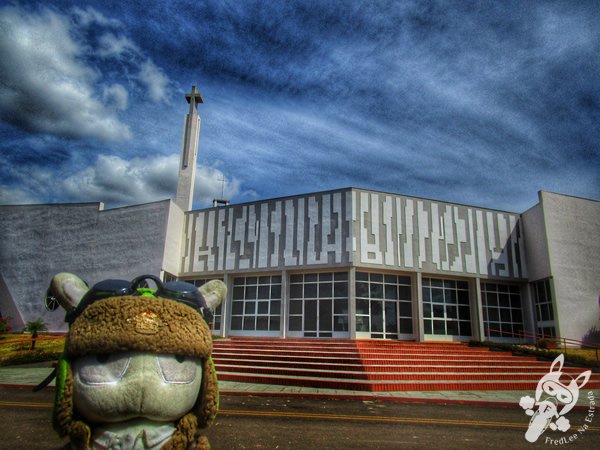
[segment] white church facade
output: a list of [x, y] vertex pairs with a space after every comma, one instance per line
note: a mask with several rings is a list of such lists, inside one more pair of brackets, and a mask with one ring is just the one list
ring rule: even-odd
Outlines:
[[42, 300], [50, 278], [60, 270], [76, 273], [91, 284], [109, 278], [131, 279], [145, 273], [201, 284], [209, 279], [220, 278], [228, 285], [228, 298], [215, 314], [214, 333], [223, 336], [255, 336], [429, 340], [531, 340], [534, 333], [582, 340], [599, 324], [600, 266], [600, 202], [540, 191], [538, 204], [520, 214], [382, 192], [349, 188], [190, 211], [200, 120], [195, 106], [203, 100], [194, 87], [187, 97], [191, 107], [185, 121], [179, 183], [175, 202], [168, 200], [142, 205], [104, 210], [101, 203], [0, 206], [0, 314], [12, 317], [16, 325], [42, 317], [54, 332], [66, 329], [59, 312], [45, 311]]

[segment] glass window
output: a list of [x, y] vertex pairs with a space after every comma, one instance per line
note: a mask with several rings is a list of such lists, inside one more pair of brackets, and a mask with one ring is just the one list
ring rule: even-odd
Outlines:
[[318, 297], [317, 292], [317, 286], [319, 286], [315, 283], [309, 283], [304, 285], [304, 298], [316, 298]]
[[522, 313], [520, 293], [519, 287], [514, 285], [497, 283], [481, 283], [482, 305], [484, 316], [484, 328], [486, 336], [491, 337], [516, 338], [521, 337], [515, 333], [515, 330], [522, 330], [523, 326], [522, 319]]
[[290, 287], [290, 298], [302, 298], [303, 296], [303, 285], [301, 284], [291, 284]]
[[458, 336], [470, 336], [471, 334], [468, 282], [444, 279], [436, 279], [423, 277], [423, 304], [424, 330], [425, 334], [453, 335]]
[[333, 337], [333, 331], [347, 332], [348, 324], [348, 290], [347, 273], [339, 272], [321, 272], [317, 273], [297, 274], [290, 277], [290, 306], [289, 315], [290, 331], [301, 331], [305, 337]]
[[279, 324], [279, 317], [281, 306], [281, 276], [254, 276], [252, 277], [237, 277], [233, 279], [234, 290], [232, 306], [231, 331], [279, 331], [274, 326]]
[[398, 333], [405, 334], [413, 334], [412, 317], [412, 300], [410, 278], [396, 275], [357, 271], [355, 275], [356, 281], [355, 289], [356, 293], [356, 316], [357, 320], [356, 331], [370, 333], [370, 338], [398, 339]]

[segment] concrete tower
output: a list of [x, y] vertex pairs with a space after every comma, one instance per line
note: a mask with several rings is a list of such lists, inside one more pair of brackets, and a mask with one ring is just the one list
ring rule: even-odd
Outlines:
[[197, 156], [198, 143], [200, 126], [200, 118], [196, 107], [198, 103], [203, 103], [203, 98], [196, 86], [192, 86], [191, 92], [185, 95], [186, 99], [190, 105], [189, 111], [186, 115], [184, 123], [181, 155], [178, 178], [178, 183], [175, 203], [184, 211], [188, 211], [192, 209]]

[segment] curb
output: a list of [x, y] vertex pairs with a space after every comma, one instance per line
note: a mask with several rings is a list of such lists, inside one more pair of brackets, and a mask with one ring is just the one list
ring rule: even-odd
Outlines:
[[[377, 401], [393, 403], [447, 405], [463, 405], [485, 407], [520, 408], [519, 404], [515, 402], [489, 401], [483, 400], [456, 399], [440, 398], [423, 398], [360, 394], [319, 393], [283, 392], [251, 391], [220, 390], [219, 395], [240, 396], [273, 397], [302, 398], [324, 400], [345, 400], [368, 401]], [[0, 389], [32, 389], [36, 386], [27, 384], [0, 384]], [[582, 405], [577, 405], [572, 409], [577, 410], [588, 410], [590, 406]], [[46, 390], [56, 391], [54, 385], [43, 388]]]
[[381, 396], [358, 394], [324, 394], [316, 393], [272, 392], [226, 391], [220, 391], [220, 395], [242, 396], [243, 395], [263, 397], [290, 397], [329, 400], [347, 400], [370, 401], [378, 401], [394, 403], [427, 404], [447, 405], [451, 404], [458, 405], [502, 407], [508, 408], [519, 407], [519, 405], [511, 402], [503, 402], [479, 400], [447, 399], [405, 397], [385, 396]]

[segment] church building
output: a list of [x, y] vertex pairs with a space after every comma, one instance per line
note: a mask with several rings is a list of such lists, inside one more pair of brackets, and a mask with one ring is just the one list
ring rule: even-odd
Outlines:
[[166, 280], [178, 279], [200, 285], [210, 279], [220, 278], [229, 286], [227, 299], [214, 316], [214, 333], [221, 336], [249, 336], [386, 339], [423, 341], [455, 340], [532, 341], [534, 335], [559, 336], [585, 341], [600, 325], [600, 205], [598, 201], [540, 191], [538, 203], [525, 212], [509, 212], [351, 187], [239, 204], [218, 201], [213, 208], [191, 210], [200, 123], [197, 107], [203, 100], [195, 86], [186, 97], [190, 105], [185, 118], [176, 199], [106, 210], [101, 203], [0, 206], [0, 314], [11, 317], [15, 328], [41, 317], [53, 332], [66, 330], [61, 311], [46, 311], [43, 298], [50, 279], [56, 272], [74, 272], [91, 284], [108, 278], [131, 279], [141, 274], [155, 274]]

